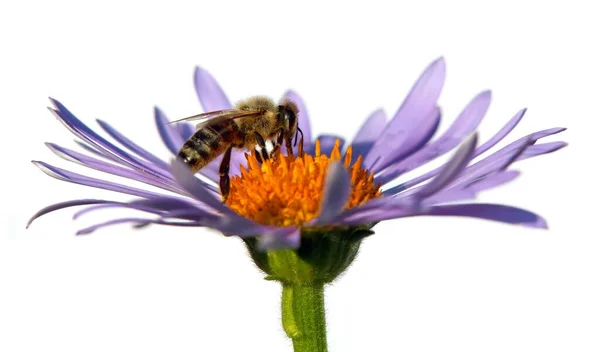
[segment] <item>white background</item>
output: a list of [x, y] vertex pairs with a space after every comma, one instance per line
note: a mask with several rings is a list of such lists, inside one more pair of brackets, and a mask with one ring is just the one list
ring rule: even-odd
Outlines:
[[441, 103], [444, 113], [442, 129], [448, 126], [468, 100], [483, 89], [493, 89], [493, 104], [480, 129], [482, 139], [493, 135], [519, 108], [530, 107], [527, 115], [508, 140], [545, 128], [564, 126], [570, 130], [549, 140], [567, 140], [571, 146], [553, 154], [516, 164], [523, 173], [514, 183], [481, 195], [480, 200], [521, 206], [545, 216], [551, 230], [535, 230], [477, 220], [442, 218], [419, 218], [386, 222], [376, 226], [377, 235], [365, 241], [360, 256], [347, 274], [326, 291], [330, 351], [600, 351], [600, 242], [596, 219], [598, 142], [599, 96], [598, 12], [591, 1], [409, 1], [382, 3], [369, 0], [365, 6], [253, 1], [241, 4], [215, 1], [161, 4], [107, 0], [99, 2], [27, 1], [0, 4], [0, 69], [2, 181], [0, 263], [0, 351], [291, 351], [291, 347], [279, 324], [279, 285], [265, 281], [250, 262], [241, 243], [207, 230], [152, 227], [138, 232], [127, 226], [114, 227], [76, 239], [75, 230], [118, 214], [107, 211], [72, 221], [73, 208], [38, 219], [28, 231], [23, 228], [28, 217], [41, 207], [59, 201], [80, 198], [124, 199], [116, 194], [57, 181], [39, 172], [29, 160], [42, 160], [78, 171], [82, 169], [57, 158], [42, 144], [47, 141], [73, 148], [73, 136], [46, 111], [48, 95], [60, 100], [87, 124], [100, 117], [139, 143], [167, 159], [168, 155], [153, 125], [152, 108], [158, 104], [171, 119], [200, 112], [191, 81], [194, 67], [199, 64], [214, 74], [233, 101], [257, 93], [277, 97], [290, 87], [305, 97], [316, 133], [335, 132], [351, 138], [365, 116], [380, 105], [392, 115], [421, 71], [440, 54], [446, 57], [448, 72]]

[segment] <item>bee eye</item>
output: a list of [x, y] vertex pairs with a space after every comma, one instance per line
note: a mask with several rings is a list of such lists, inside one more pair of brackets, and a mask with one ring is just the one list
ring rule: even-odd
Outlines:
[[280, 115], [288, 130], [292, 130], [294, 127], [296, 123], [296, 118], [295, 114], [291, 109], [281, 106], [280, 107]]
[[288, 127], [291, 131], [293, 129], [296, 123], [296, 117], [293, 111], [292, 111], [288, 109], [286, 112], [286, 118], [288, 121]]

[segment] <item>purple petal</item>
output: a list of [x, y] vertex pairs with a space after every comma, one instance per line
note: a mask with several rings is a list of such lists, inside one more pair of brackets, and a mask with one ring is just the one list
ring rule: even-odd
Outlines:
[[470, 217], [496, 221], [512, 224], [515, 224], [538, 228], [547, 228], [547, 224], [545, 220], [536, 214], [519, 208], [495, 204], [459, 204], [457, 205], [449, 205], [432, 207], [425, 215], [442, 216], [455, 216]]
[[214, 215], [212, 212], [212, 208], [200, 208], [198, 204], [194, 204], [184, 198], [160, 197], [159, 198], [147, 199], [141, 199], [129, 202], [112, 202], [108, 204], [102, 204], [88, 207], [74, 214], [73, 218], [76, 219], [85, 214], [100, 209], [118, 207], [128, 208], [151, 213], [157, 215], [165, 215], [170, 216], [174, 212], [184, 210], [189, 211], [192, 216], [187, 218], [189, 220], [201, 220]]
[[157, 178], [163, 178], [162, 170], [153, 164], [144, 161], [129, 154], [120, 148], [107, 141], [107, 140], [100, 136], [74, 116], [68, 109], [57, 100], [51, 99], [51, 101], [58, 110], [49, 109], [70, 131], [87, 142], [94, 147], [100, 152], [113, 160], [137, 170], [145, 172]]
[[500, 129], [494, 136], [484, 143], [477, 148], [475, 152], [473, 157], [477, 157], [485, 152], [490, 149], [503, 139], [514, 129], [524, 116], [526, 109], [523, 109], [518, 112], [509, 120], [507, 124]]
[[253, 237], [263, 234], [270, 233], [278, 229], [276, 226], [272, 226], [262, 225], [236, 214], [233, 216], [224, 216], [217, 220], [208, 222], [208, 226], [221, 232], [226, 236]]
[[563, 148], [569, 145], [565, 142], [557, 141], [559, 142], [551, 142], [539, 144], [534, 145], [527, 148], [522, 155], [519, 156], [519, 160], [521, 160], [532, 157], [553, 152]]
[[160, 135], [164, 143], [173, 155], [177, 155], [180, 149], [183, 145], [185, 141], [180, 133], [176, 129], [169, 121], [163, 112], [157, 107], [154, 108], [155, 118], [155, 122]]
[[292, 90], [288, 90], [284, 95], [284, 97], [294, 102], [297, 106], [299, 110], [298, 117], [298, 127], [303, 131], [305, 143], [306, 142], [312, 141], [312, 136], [310, 120], [308, 112], [306, 106], [301, 98], [296, 92]]
[[386, 124], [387, 117], [383, 109], [378, 109], [371, 114], [365, 121], [354, 138], [351, 144], [353, 152], [354, 160], [359, 155], [367, 155], [376, 141], [381, 135]]
[[476, 179], [480, 178], [484, 176], [498, 171], [502, 171], [508, 167], [529, 147], [534, 142], [530, 139], [521, 139], [485, 158], [469, 166], [455, 181], [456, 184], [464, 181], [471, 182]]
[[349, 199], [351, 189], [350, 176], [344, 165], [339, 161], [329, 163], [329, 165], [325, 176], [324, 187], [324, 192], [319, 215], [317, 217], [311, 224], [315, 226], [324, 225], [329, 223], [343, 211]]
[[[473, 158], [477, 157], [494, 146], [511, 132], [521, 120], [527, 109], [522, 109], [514, 116], [509, 121], [503, 128], [490, 139], [481, 145], [477, 147], [474, 153]], [[389, 195], [397, 193], [403, 189], [407, 189], [428, 179], [436, 175], [441, 171], [441, 166], [422, 175], [384, 192], [384, 194]]]
[[336, 224], [349, 226], [358, 225], [362, 225], [375, 222], [409, 216], [415, 214], [415, 209], [409, 204], [403, 206], [400, 204], [389, 204], [395, 201], [394, 199], [385, 199], [385, 203], [388, 203], [387, 207], [382, 205], [351, 214], [348, 214], [339, 218]]
[[111, 203], [110, 201], [94, 199], [83, 199], [79, 200], [74, 200], [62, 202], [47, 206], [35, 213], [28, 221], [26, 225], [26, 229], [30, 226], [33, 221], [42, 216], [51, 212], [69, 207], [87, 205], [94, 204]]
[[[526, 147], [532, 143], [530, 139], [522, 139], [510, 145], [480, 161], [466, 168], [459, 176], [452, 181], [449, 187], [458, 187], [462, 185], [466, 185], [474, 182], [488, 175], [505, 169], [522, 154]], [[427, 187], [427, 184], [396, 194], [392, 197], [402, 198], [411, 197], [416, 194], [419, 194], [423, 188]]]
[[173, 160], [171, 164], [173, 175], [182, 188], [188, 192], [193, 197], [199, 201], [213, 208], [214, 210], [223, 214], [223, 218], [217, 223], [212, 223], [209, 225], [222, 231], [227, 235], [232, 234], [246, 233], [254, 235], [260, 234], [265, 228], [265, 226], [258, 224], [251, 220], [241, 216], [234, 212], [211, 194], [206, 188], [202, 181], [195, 177], [185, 165], [177, 160]]
[[512, 181], [520, 175], [520, 172], [516, 170], [512, 170], [508, 171], [502, 171], [488, 176], [481, 180], [471, 183], [473, 184], [468, 185], [468, 189], [476, 192], [480, 192], [487, 189], [494, 188]]
[[32, 161], [32, 163], [42, 170], [45, 173], [50, 176], [60, 180], [93, 187], [141, 197], [148, 198], [163, 196], [157, 193], [119, 184], [82, 175], [50, 165], [44, 162], [38, 161]]
[[469, 188], [465, 189], [453, 188], [451, 189], [443, 190], [426, 199], [421, 202], [424, 207], [429, 207], [436, 204], [472, 200], [476, 198], [477, 193]]
[[177, 123], [176, 126], [183, 140], [187, 140], [192, 136], [195, 131], [195, 127], [193, 126], [189, 123]]
[[158, 219], [132, 218], [122, 218], [120, 219], [115, 219], [98, 224], [79, 230], [75, 235], [85, 235], [90, 234], [95, 231], [101, 228], [113, 225], [128, 223], [134, 223], [134, 226], [138, 228], [146, 226], [150, 224], [157, 224], [173, 226], [190, 227], [201, 227], [205, 226], [200, 222], [192, 221], [181, 221], [177, 222]]
[[439, 58], [427, 67], [416, 82], [400, 107], [386, 127], [383, 134], [376, 142], [372, 150], [365, 158], [365, 165], [371, 170], [376, 160], [383, 161], [400, 147], [399, 155], [411, 149], [429, 134], [436, 124], [436, 115], [432, 113], [436, 108], [437, 102], [442, 90], [445, 78], [445, 62], [443, 58]]
[[[392, 196], [412, 187], [436, 175], [442, 169], [440, 167], [397, 186], [384, 191], [383, 194]], [[520, 118], [518, 113], [501, 131], [492, 138], [493, 140], [499, 137], [502, 137], [492, 143], [489, 141], [476, 148], [473, 158], [482, 154], [494, 145], [510, 131], [514, 126], [510, 127], [513, 123], [516, 124]], [[553, 128], [533, 133], [512, 143], [493, 154], [516, 147], [516, 145], [529, 139], [534, 140], [540, 139], [564, 131], [564, 128]], [[524, 158], [522, 154], [518, 160], [522, 160]], [[524, 154], [527, 155], [527, 148]]]
[[290, 248], [295, 249], [300, 246], [301, 237], [301, 233], [300, 229], [290, 227], [286, 228], [282, 228], [270, 233], [262, 235], [258, 237], [258, 249], [262, 251], [271, 250]]
[[120, 143], [131, 151], [137, 154], [141, 157], [151, 162], [159, 167], [164, 170], [168, 170], [168, 164], [156, 156], [139, 146], [116, 130], [111, 126], [107, 123], [101, 120], [97, 120], [100, 126], [112, 137]]
[[444, 154], [458, 145], [464, 138], [475, 130], [483, 118], [489, 106], [491, 98], [491, 93], [488, 90], [475, 97], [467, 106], [451, 126], [440, 138], [416, 152], [407, 158], [391, 166], [376, 177], [375, 182], [380, 182], [384, 184], [396, 178], [402, 174], [426, 163]]
[[515, 179], [519, 175], [518, 171], [512, 170], [514, 171], [500, 171], [475, 181], [467, 182], [463, 182], [440, 192], [431, 197], [430, 197], [423, 201], [426, 206], [430, 206], [442, 203], [470, 200], [474, 199], [477, 193], [505, 184]]
[[373, 163], [372, 171], [376, 173], [399, 161], [404, 159], [421, 149], [427, 143], [428, 143], [438, 129], [441, 118], [441, 111], [439, 107], [436, 107], [421, 118], [421, 123], [415, 126], [411, 126], [414, 130], [407, 130], [404, 138], [399, 138], [395, 141], [391, 141], [386, 156], [381, 158]]
[[115, 161], [114, 158], [108, 157], [104, 154], [95, 149], [84, 142], [76, 139], [73, 141], [80, 146], [82, 148], [88, 152], [96, 156], [107, 160], [114, 161]]
[[172, 159], [171, 166], [172, 174], [179, 185], [192, 196], [196, 199], [212, 207], [217, 211], [226, 212], [230, 212], [232, 211], [206, 189], [205, 184], [199, 179], [192, 174], [188, 167], [177, 159]]
[[232, 106], [229, 100], [218, 83], [210, 73], [201, 67], [197, 67], [194, 76], [194, 80], [196, 92], [204, 111], [206, 112], [225, 109], [230, 109]]
[[367, 212], [356, 214], [350, 217], [344, 219], [341, 223], [345, 225], [355, 225], [412, 216], [458, 216], [484, 219], [539, 228], [546, 228], [547, 224], [542, 218], [531, 212], [521, 209], [513, 207], [494, 204], [474, 204], [465, 204], [445, 205], [430, 207], [417, 212], [413, 209], [396, 207], [397, 208], [385, 207], [373, 209]]
[[132, 180], [141, 182], [173, 192], [180, 193], [180, 190], [171, 182], [159, 180], [153, 177], [148, 177], [146, 174], [130, 170], [117, 165], [93, 158], [81, 153], [50, 143], [46, 143], [47, 147], [58, 156], [66, 160], [100, 171], [118, 176], [124, 177]]
[[477, 134], [475, 133], [468, 138], [449, 161], [442, 168], [439, 174], [430, 182], [421, 189], [418, 193], [418, 197], [422, 198], [426, 198], [438, 192], [454, 179], [458, 174], [462, 172], [471, 159], [471, 157], [477, 143]]

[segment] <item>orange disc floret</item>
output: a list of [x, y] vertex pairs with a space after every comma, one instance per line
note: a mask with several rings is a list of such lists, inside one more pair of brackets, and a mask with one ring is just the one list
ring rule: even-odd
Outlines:
[[[267, 225], [288, 226], [293, 225], [300, 226], [314, 218], [319, 214], [323, 192], [325, 176], [329, 162], [336, 160], [341, 160], [340, 147], [340, 141], [336, 140], [330, 156], [320, 154], [320, 143], [317, 139], [315, 147], [315, 156], [305, 154], [301, 157], [278, 155], [260, 164], [253, 154], [247, 154], [248, 168], [243, 167], [239, 176], [232, 177], [230, 191], [225, 204], [241, 215]], [[344, 164], [348, 169], [351, 176], [351, 195], [346, 205], [346, 209], [358, 206], [373, 198], [380, 196], [380, 185], [374, 185], [374, 175], [361, 167], [362, 156], [358, 157], [354, 164], [350, 165], [352, 158], [352, 150], [349, 146], [344, 157]]]

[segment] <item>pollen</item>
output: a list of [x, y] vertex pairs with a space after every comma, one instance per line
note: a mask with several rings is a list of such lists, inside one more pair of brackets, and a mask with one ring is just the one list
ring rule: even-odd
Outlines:
[[[300, 226], [316, 217], [319, 213], [323, 195], [325, 175], [330, 162], [342, 159], [340, 151], [340, 141], [336, 140], [332, 151], [329, 156], [320, 153], [320, 141], [316, 140], [314, 156], [304, 153], [301, 157], [278, 154], [262, 163], [252, 154], [247, 154], [247, 167], [242, 167], [240, 175], [232, 177], [230, 191], [225, 204], [239, 214], [265, 225], [288, 226]], [[361, 167], [362, 156], [358, 156], [355, 162], [351, 164], [352, 158], [352, 148], [348, 146], [343, 159], [344, 164], [351, 176], [351, 193], [345, 209], [353, 208], [381, 195], [380, 185], [374, 185], [374, 175]]]

